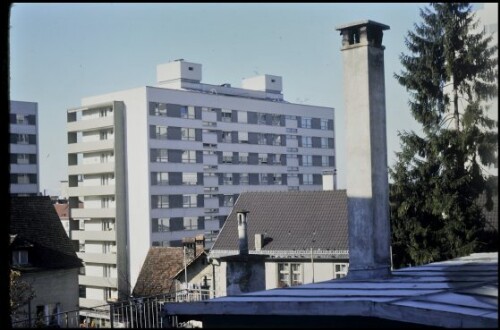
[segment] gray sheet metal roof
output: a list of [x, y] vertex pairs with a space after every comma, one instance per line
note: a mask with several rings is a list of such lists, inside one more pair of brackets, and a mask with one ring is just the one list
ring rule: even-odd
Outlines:
[[249, 211], [247, 222], [249, 250], [255, 250], [255, 234], [265, 234], [263, 252], [270, 251], [281, 251], [317, 249], [326, 250], [348, 250], [347, 209], [347, 198], [345, 189], [336, 191], [311, 191], [289, 192], [247, 192], [240, 195], [215, 242], [210, 252], [212, 254], [217, 251], [238, 250], [238, 235], [236, 211], [243, 209]]
[[292, 287], [255, 292], [241, 295], [216, 298], [205, 302], [186, 304], [169, 304], [166, 312], [172, 315], [222, 315], [264, 315], [287, 316], [292, 315], [315, 316], [365, 316], [424, 325], [456, 328], [479, 327], [498, 328], [498, 252], [476, 254], [443, 262], [437, 262], [422, 266], [395, 270], [390, 279], [368, 280], [352, 280], [346, 278]]

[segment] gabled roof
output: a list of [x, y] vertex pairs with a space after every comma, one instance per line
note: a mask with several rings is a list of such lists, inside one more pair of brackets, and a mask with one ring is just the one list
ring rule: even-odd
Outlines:
[[[133, 291], [133, 296], [148, 296], [167, 293], [175, 289], [172, 284], [177, 273], [178, 273], [184, 268], [184, 251], [183, 247], [152, 247], [149, 250], [140, 272]], [[199, 255], [204, 251], [202, 246], [197, 247], [196, 255]], [[188, 259], [188, 263], [193, 259]]]
[[24, 247], [28, 241], [32, 246], [29, 251], [29, 262], [31, 266], [40, 269], [56, 269], [77, 268], [82, 267], [81, 261], [77, 256], [72, 243], [66, 233], [53, 205], [49, 196], [40, 196], [20, 197], [10, 196], [10, 222], [9, 235], [16, 235], [15, 239], [12, 243], [11, 248], [16, 248], [16, 242], [23, 242]]
[[324, 250], [348, 250], [348, 239], [347, 196], [345, 190], [332, 190], [330, 191], [267, 192], [245, 192], [240, 195], [215, 242], [210, 252], [211, 256], [219, 251], [238, 250], [238, 233], [236, 212], [243, 209], [249, 211], [247, 218], [248, 247], [250, 251], [255, 250], [255, 234], [264, 234], [264, 245], [261, 252], [317, 249]]
[[69, 219], [69, 205], [68, 203], [62, 204], [56, 204], [58, 203], [54, 204], [53, 205], [58, 215], [61, 220], [65, 219]]

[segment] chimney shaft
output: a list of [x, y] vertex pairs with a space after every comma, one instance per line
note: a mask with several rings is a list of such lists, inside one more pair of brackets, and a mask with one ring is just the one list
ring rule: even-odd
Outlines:
[[342, 36], [342, 45], [345, 107], [346, 111], [347, 192], [348, 200], [349, 240], [349, 268], [348, 277], [354, 279], [384, 278], [390, 275], [390, 237], [387, 158], [385, 93], [384, 70], [384, 47], [382, 43], [383, 31], [389, 29], [390, 26], [367, 20], [341, 26], [337, 28]]
[[237, 211], [238, 233], [239, 243], [239, 254], [242, 255], [248, 255], [248, 247], [247, 226], [247, 214], [250, 212], [245, 210], [239, 210], [241, 211]]
[[261, 251], [263, 246], [264, 237], [263, 234], [255, 234], [255, 250], [257, 251]]

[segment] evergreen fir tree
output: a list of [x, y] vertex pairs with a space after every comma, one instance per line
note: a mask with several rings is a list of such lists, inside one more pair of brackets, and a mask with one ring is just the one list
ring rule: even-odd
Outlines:
[[[410, 95], [409, 107], [413, 116], [422, 126], [422, 135], [412, 132], [399, 133], [401, 146], [396, 165], [389, 171], [392, 182], [390, 188], [391, 218], [394, 262], [396, 266], [414, 265], [447, 259], [489, 249], [493, 243], [484, 235], [485, 219], [482, 208], [492, 209], [492, 194], [496, 189], [496, 178], [487, 177], [483, 169], [488, 166], [497, 163], [498, 123], [487, 116], [488, 103], [498, 92], [496, 80], [497, 70], [496, 46], [491, 46], [492, 37], [484, 31], [477, 33], [472, 32], [479, 23], [468, 3], [434, 3], [419, 12], [423, 22], [414, 26], [414, 31], [409, 31], [405, 41], [410, 55], [401, 54], [400, 59], [404, 69], [400, 74], [394, 74], [398, 82], [406, 88]], [[478, 196], [486, 194], [487, 205], [478, 205]]]

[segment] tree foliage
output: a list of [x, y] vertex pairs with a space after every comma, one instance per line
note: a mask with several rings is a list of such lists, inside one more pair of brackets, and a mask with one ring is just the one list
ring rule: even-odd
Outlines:
[[[484, 231], [485, 226], [484, 207], [491, 210], [492, 204], [492, 195], [496, 190], [496, 180], [486, 175], [484, 169], [497, 163], [498, 123], [488, 117], [488, 103], [498, 93], [497, 82], [497, 46], [491, 46], [492, 36], [484, 32], [474, 32], [480, 22], [475, 17], [470, 5], [466, 3], [433, 3], [419, 12], [423, 22], [414, 25], [414, 31], [409, 31], [405, 41], [410, 54], [401, 54], [400, 59], [404, 70], [394, 78], [410, 93], [409, 108], [416, 121], [422, 125], [422, 135], [412, 132], [399, 132], [401, 149], [395, 166], [389, 171], [392, 182], [390, 188], [392, 240], [395, 265], [420, 264], [447, 259], [489, 249], [494, 242], [488, 241]], [[486, 194], [486, 205], [480, 205], [477, 200], [481, 194]]]
[[23, 316], [21, 309], [31, 301], [35, 297], [35, 293], [33, 288], [31, 284], [21, 279], [21, 272], [10, 269], [10, 308], [11, 316], [13, 320], [19, 316]]

